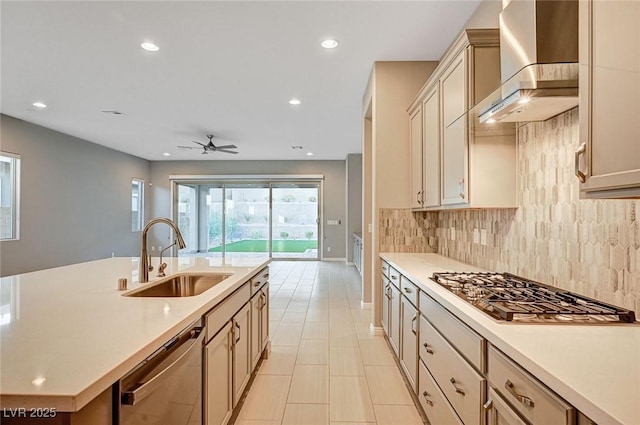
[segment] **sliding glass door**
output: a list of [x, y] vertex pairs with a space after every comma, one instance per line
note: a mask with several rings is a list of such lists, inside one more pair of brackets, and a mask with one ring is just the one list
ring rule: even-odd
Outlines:
[[321, 181], [305, 182], [284, 181], [272, 182], [195, 181], [191, 182], [174, 181], [174, 215], [188, 247], [179, 255], [202, 255], [232, 257], [268, 256], [275, 259], [282, 258], [319, 259], [320, 213]]

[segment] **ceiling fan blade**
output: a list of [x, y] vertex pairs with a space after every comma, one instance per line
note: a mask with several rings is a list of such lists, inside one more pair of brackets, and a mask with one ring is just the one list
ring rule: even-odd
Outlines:
[[234, 151], [219, 149], [217, 149], [216, 152], [220, 152], [232, 154], [237, 154], [240, 152]]
[[217, 151], [218, 150], [223, 149], [237, 149], [237, 146], [235, 145], [226, 145], [222, 146], [216, 146]]
[[203, 147], [207, 146], [206, 145], [196, 141], [192, 141], [192, 142], [197, 144]]
[[208, 151], [205, 150], [201, 153], [204, 154], [208, 154]]
[[198, 149], [197, 147], [187, 146], [177, 146], [177, 148], [184, 149]]

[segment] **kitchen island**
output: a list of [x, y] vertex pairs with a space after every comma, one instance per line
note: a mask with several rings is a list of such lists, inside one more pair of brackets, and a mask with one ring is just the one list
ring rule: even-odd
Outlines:
[[[166, 258], [166, 276], [178, 273], [204, 273], [211, 272], [229, 274], [227, 279], [199, 295], [179, 298], [164, 298], [128, 297], [122, 295], [161, 279], [154, 276], [156, 271], [150, 273], [150, 282], [140, 285], [138, 277], [139, 258], [112, 258], [1, 278], [0, 375], [0, 407], [4, 413], [14, 413], [19, 409], [50, 409], [55, 412], [78, 412], [95, 398], [109, 390], [110, 386], [168, 340], [222, 301], [271, 261], [267, 258], [232, 259], [192, 257]], [[128, 279], [128, 289], [124, 291], [117, 290], [120, 277]]]
[[488, 342], [492, 346], [498, 349], [565, 400], [598, 424], [613, 424], [640, 425], [640, 323], [599, 325], [561, 324], [522, 324], [497, 321], [430, 279], [434, 272], [454, 271], [469, 272], [484, 270], [435, 254], [382, 253], [380, 257], [407, 278], [423, 293], [430, 297]]

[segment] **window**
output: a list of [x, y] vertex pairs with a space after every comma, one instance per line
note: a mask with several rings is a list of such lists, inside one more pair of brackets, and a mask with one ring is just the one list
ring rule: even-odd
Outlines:
[[18, 229], [19, 221], [19, 196], [20, 156], [10, 153], [0, 152], [0, 240], [6, 240], [19, 239]]
[[138, 232], [143, 230], [144, 218], [144, 180], [133, 178], [132, 181], [132, 194], [131, 198], [132, 204], [131, 208], [132, 214], [132, 232]]

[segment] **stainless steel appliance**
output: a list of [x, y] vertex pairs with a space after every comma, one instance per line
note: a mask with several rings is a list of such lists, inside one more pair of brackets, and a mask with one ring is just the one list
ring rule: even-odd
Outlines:
[[447, 272], [433, 273], [432, 280], [444, 287], [497, 320], [536, 323], [577, 323], [584, 324], [629, 323], [635, 322], [634, 312], [577, 294], [507, 273]]
[[200, 319], [172, 338], [114, 385], [114, 396], [116, 424], [125, 425], [193, 425], [202, 423], [202, 357], [204, 334], [204, 327]]

